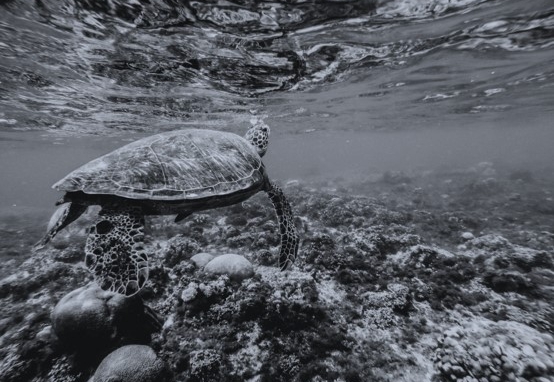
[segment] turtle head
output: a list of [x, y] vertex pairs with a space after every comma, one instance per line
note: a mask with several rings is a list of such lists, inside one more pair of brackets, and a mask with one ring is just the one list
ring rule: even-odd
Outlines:
[[266, 153], [269, 139], [270, 129], [266, 123], [261, 120], [252, 120], [252, 125], [247, 132], [245, 137], [247, 141], [255, 147], [261, 158]]

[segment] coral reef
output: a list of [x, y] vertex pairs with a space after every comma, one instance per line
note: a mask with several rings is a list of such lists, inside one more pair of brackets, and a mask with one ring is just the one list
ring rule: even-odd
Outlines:
[[[142, 341], [133, 339], [126, 342], [148, 344], [149, 359], [164, 360], [176, 381], [544, 381], [552, 380], [554, 344], [554, 243], [551, 192], [554, 180], [537, 172], [513, 172], [486, 163], [458, 171], [388, 174], [349, 181], [311, 185], [290, 181], [287, 191], [298, 218], [296, 223], [303, 241], [297, 262], [291, 271], [280, 272], [276, 266], [279, 238], [272, 207], [262, 195], [242, 204], [191, 216], [177, 225], [170, 217], [151, 218], [147, 245], [151, 260], [150, 280], [139, 296], [164, 319], [163, 327]], [[44, 251], [32, 253], [27, 261], [2, 263], [3, 278], [0, 282], [0, 381], [49, 381], [85, 382], [91, 378], [105, 353], [84, 363], [59, 332], [55, 305], [74, 306], [60, 300], [69, 292], [90, 282], [90, 276], [81, 266], [83, 231], [78, 222], [71, 235], [63, 235]], [[248, 277], [235, 277], [227, 271], [209, 273], [209, 264], [226, 258], [207, 254], [240, 252]], [[126, 318], [118, 324], [109, 319], [101, 321], [120, 334], [144, 319]], [[93, 306], [103, 309], [108, 300], [93, 298]], [[143, 356], [134, 355], [121, 364], [130, 366]]]

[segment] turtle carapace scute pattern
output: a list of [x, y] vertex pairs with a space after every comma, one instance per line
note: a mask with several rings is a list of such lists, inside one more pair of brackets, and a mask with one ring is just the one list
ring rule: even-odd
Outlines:
[[148, 258], [144, 244], [144, 215], [177, 215], [176, 222], [195, 212], [240, 203], [260, 191], [265, 191], [273, 204], [278, 220], [281, 239], [279, 266], [282, 270], [288, 269], [294, 261], [298, 251], [299, 239], [295, 226], [291, 207], [281, 189], [270, 181], [261, 158], [267, 150], [269, 127], [264, 124], [256, 124], [250, 128], [244, 138], [232, 133], [201, 129], [188, 129], [163, 133], [140, 139], [92, 161], [78, 168], [56, 183], [53, 188], [66, 193], [58, 203], [59, 207], [51, 219], [45, 236], [37, 245], [45, 245], [61, 230], [78, 218], [91, 205], [100, 205], [101, 209], [94, 225], [90, 228], [85, 247], [85, 264], [93, 273], [96, 281], [103, 289], [130, 296], [141, 290], [148, 278]]
[[199, 199], [234, 193], [262, 182], [265, 175], [261, 159], [256, 150], [248, 141], [234, 134], [207, 130], [189, 129], [150, 136], [129, 144], [84, 165], [54, 184], [53, 188], [62, 191], [114, 195], [131, 199], [144, 199], [158, 201], [175, 201], [191, 199]]

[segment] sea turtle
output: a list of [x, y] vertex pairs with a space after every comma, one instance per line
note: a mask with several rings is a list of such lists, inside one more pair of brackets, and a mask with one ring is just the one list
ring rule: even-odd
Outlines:
[[266, 152], [269, 135], [269, 127], [260, 121], [251, 127], [244, 138], [232, 133], [201, 129], [188, 129], [161, 133], [135, 141], [79, 167], [51, 187], [66, 193], [56, 204], [60, 206], [50, 220], [46, 235], [36, 246], [40, 248], [47, 243], [61, 230], [82, 215], [90, 205], [100, 205], [101, 209], [95, 222], [89, 231], [85, 247], [85, 263], [93, 273], [96, 281], [103, 289], [130, 296], [138, 292], [144, 285], [148, 277], [148, 259], [144, 244], [144, 215], [177, 215], [174, 221], [178, 222], [194, 212], [235, 204], [243, 201], [262, 190], [267, 193], [274, 206], [279, 222], [281, 241], [279, 265], [282, 270], [289, 268], [294, 261], [297, 253], [299, 240], [293, 220], [292, 210], [281, 189], [270, 181], [261, 158]]

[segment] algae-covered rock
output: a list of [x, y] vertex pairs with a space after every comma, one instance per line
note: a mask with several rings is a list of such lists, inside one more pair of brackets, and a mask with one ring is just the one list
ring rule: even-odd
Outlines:
[[117, 349], [104, 358], [98, 367], [91, 381], [92, 382], [165, 382], [171, 381], [171, 376], [167, 366], [156, 354], [150, 346], [140, 345], [128, 345]]
[[62, 298], [54, 308], [51, 315], [52, 325], [55, 333], [62, 343], [71, 350], [80, 351], [91, 351], [108, 348], [115, 345], [131, 341], [135, 342], [147, 342], [151, 334], [159, 324], [154, 320], [152, 315], [147, 315], [145, 307], [140, 297], [128, 298], [118, 294], [102, 290], [95, 283], [91, 285], [74, 290]]
[[252, 264], [245, 257], [235, 254], [227, 254], [216, 257], [204, 266], [204, 269], [207, 273], [216, 274], [224, 274], [235, 280], [241, 280], [252, 277], [254, 274], [254, 270]]

